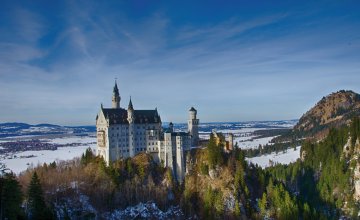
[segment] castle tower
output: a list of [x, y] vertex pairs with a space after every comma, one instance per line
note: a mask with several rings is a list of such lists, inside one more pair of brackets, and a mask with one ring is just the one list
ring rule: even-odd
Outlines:
[[199, 119], [196, 118], [197, 114], [197, 110], [193, 107], [191, 107], [191, 109], [189, 111], [188, 129], [188, 131], [190, 134], [192, 139], [191, 141], [191, 145], [193, 146], [197, 146], [199, 141], [199, 135], [198, 131]]
[[116, 109], [120, 108], [120, 102], [121, 98], [119, 94], [119, 90], [118, 89], [116, 79], [115, 81], [115, 85], [113, 89], [112, 102], [112, 108]]
[[129, 149], [130, 157], [133, 157], [135, 154], [135, 129], [135, 124], [134, 126], [135, 121], [134, 110], [132, 102], [130, 96], [130, 99], [127, 111], [127, 115], [128, 115], [127, 119], [129, 123], [129, 147], [128, 145]]
[[173, 123], [171, 121], [169, 124], [169, 130], [170, 132], [174, 132], [173, 125]]
[[182, 142], [184, 141], [182, 136], [176, 136], [176, 143], [180, 143], [181, 144], [176, 144], [175, 149], [176, 147], [176, 168], [175, 166], [176, 171], [176, 175], [177, 181], [181, 183], [183, 180], [185, 176], [184, 151], [182, 146]]
[[233, 150], [234, 142], [234, 138], [233, 133], [229, 133], [228, 135], [229, 149], [231, 152]]

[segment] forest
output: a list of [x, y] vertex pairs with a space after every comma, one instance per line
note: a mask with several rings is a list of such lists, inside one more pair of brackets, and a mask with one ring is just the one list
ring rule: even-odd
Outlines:
[[360, 118], [354, 118], [350, 125], [337, 129], [331, 129], [328, 136], [320, 142], [305, 141], [302, 145], [301, 152], [302, 158], [296, 162], [288, 165], [277, 165], [265, 169], [246, 162], [246, 152], [240, 149], [236, 149], [229, 153], [223, 152], [223, 143], [217, 144], [211, 135], [207, 148], [193, 149], [187, 156], [187, 174], [184, 182], [177, 182], [170, 169], [164, 168], [153, 160], [150, 155], [143, 153], [134, 157], [117, 161], [107, 167], [102, 158], [94, 156], [90, 149], [85, 152], [82, 157], [74, 160], [49, 163], [26, 171], [17, 176], [8, 172], [2, 167], [0, 181], [0, 219], [105, 219], [106, 214], [141, 202], [154, 201], [161, 209], [165, 210], [172, 206], [179, 206], [183, 214], [181, 218], [186, 219], [260, 219], [268, 218], [281, 219], [337, 219], [341, 216], [357, 218], [359, 204], [354, 198], [354, 170], [358, 164], [360, 125]]

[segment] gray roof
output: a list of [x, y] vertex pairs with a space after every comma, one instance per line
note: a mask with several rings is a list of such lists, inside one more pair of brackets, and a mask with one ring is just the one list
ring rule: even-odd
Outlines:
[[131, 98], [130, 96], [130, 99], [128, 107], [129, 110], [134, 110]]
[[197, 110], [193, 107], [191, 107], [189, 111], [195, 111]]
[[[102, 110], [104, 114], [106, 119], [109, 119], [109, 124], [128, 124], [128, 122], [127, 118], [128, 114], [127, 110], [120, 108], [116, 109], [112, 108], [103, 108]], [[134, 110], [135, 125], [136, 124], [157, 123], [161, 123], [161, 119], [158, 114], [157, 110]]]

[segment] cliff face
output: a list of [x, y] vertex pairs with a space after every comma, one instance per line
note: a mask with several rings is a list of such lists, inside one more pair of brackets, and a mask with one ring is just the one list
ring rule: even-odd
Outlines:
[[352, 91], [346, 91], [342, 90], [324, 97], [312, 108], [301, 117], [298, 123], [294, 128], [293, 132], [297, 134], [298, 137], [306, 137], [304, 138], [312, 137], [316, 139], [321, 139], [326, 136], [328, 132], [331, 127], [339, 127], [350, 122], [351, 118], [360, 115], [360, 95]]

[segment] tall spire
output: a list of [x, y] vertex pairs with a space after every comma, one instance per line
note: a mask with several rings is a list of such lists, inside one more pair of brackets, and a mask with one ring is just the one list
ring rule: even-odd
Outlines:
[[115, 95], [119, 95], [119, 92], [117, 84], [117, 80], [115, 77], [115, 85], [113, 89], [113, 94]]
[[128, 110], [134, 110], [133, 107], [132, 100], [131, 99], [131, 95], [130, 98], [130, 102], [129, 100]]
[[115, 77], [115, 84], [113, 89], [112, 102], [112, 107], [115, 108], [120, 108], [120, 103], [121, 97], [120, 97], [118, 88], [117, 84], [117, 80]]

